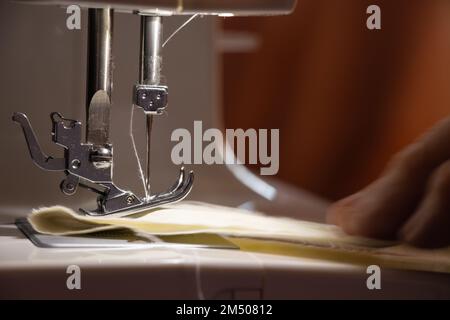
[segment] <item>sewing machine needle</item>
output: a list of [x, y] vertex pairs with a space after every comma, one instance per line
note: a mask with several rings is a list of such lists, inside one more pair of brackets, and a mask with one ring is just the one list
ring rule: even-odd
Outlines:
[[151, 193], [150, 187], [151, 189], [150, 182], [150, 172], [151, 165], [150, 167], [151, 157], [151, 134], [153, 122], [153, 115], [149, 114], [146, 114], [146, 152], [147, 150], [146, 157], [146, 184], [147, 194], [150, 195]]

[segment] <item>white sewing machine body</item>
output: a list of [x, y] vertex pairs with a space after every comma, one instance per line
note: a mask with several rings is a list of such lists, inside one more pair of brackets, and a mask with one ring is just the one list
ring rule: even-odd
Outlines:
[[[76, 0], [75, 3], [80, 6], [87, 8], [93, 8], [110, 7], [122, 12], [133, 12], [138, 11], [149, 14], [156, 14], [169, 16], [172, 15], [188, 15], [195, 14], [231, 16], [255, 16], [270, 15], [289, 14], [294, 8], [297, 0], [95, 0]], [[68, 6], [74, 4], [74, 1], [66, 0], [15, 0], [29, 3]]]
[[[366, 267], [310, 259], [246, 253], [239, 250], [203, 249], [149, 244], [145, 247], [89, 249], [77, 248], [39, 248], [29, 241], [12, 223], [16, 218], [26, 216], [32, 207], [55, 204], [62, 204], [76, 208], [92, 199], [92, 195], [85, 191], [69, 198], [59, 192], [60, 175], [43, 172], [30, 163], [21, 132], [9, 118], [14, 110], [27, 112], [34, 122], [44, 150], [56, 150], [50, 141], [48, 113], [57, 110], [74, 119], [84, 119], [85, 37], [85, 22], [81, 30], [70, 31], [65, 28], [66, 11], [58, 6], [33, 6], [3, 0], [0, 5], [2, 49], [0, 86], [1, 90], [0, 126], [2, 146], [7, 152], [2, 154], [0, 201], [0, 298], [251, 298], [450, 298], [449, 275], [383, 270], [383, 290], [368, 290], [366, 286]], [[174, 128], [191, 128], [194, 120], [202, 120], [204, 127], [222, 127], [220, 99], [220, 58], [218, 42], [224, 35], [218, 30], [216, 17], [204, 17], [191, 24], [164, 49], [164, 73], [171, 90], [169, 112], [155, 123], [159, 143], [154, 146], [153, 166], [157, 168], [152, 175], [155, 190], [166, 187], [167, 177], [172, 177], [176, 168], [170, 161], [171, 148], [170, 135]], [[190, 199], [232, 206], [268, 207], [272, 213], [321, 220], [326, 203], [293, 188], [257, 179], [253, 190], [241, 183], [237, 174], [222, 166], [194, 166], [196, 181]], [[137, 80], [139, 48], [139, 21], [133, 14], [117, 13], [115, 24], [114, 54], [115, 64], [112, 118], [112, 139], [115, 145], [115, 164], [114, 177], [118, 184], [133, 190], [141, 190], [135, 160], [130, 158], [132, 150], [126, 133], [130, 116], [132, 86]], [[250, 14], [249, 7], [274, 10], [275, 3], [279, 6], [278, 13], [290, 11], [293, 1], [249, 0], [244, 15]], [[82, 272], [82, 290], [68, 290], [66, 286], [68, 265], [78, 265]], [[170, 17], [165, 22], [165, 30], [173, 30], [184, 21], [184, 17]], [[186, 1], [184, 13], [190, 14], [189, 4], [201, 4], [207, 12], [210, 1]], [[161, 1], [168, 10], [180, 10], [179, 1]], [[223, 5], [222, 14], [241, 1], [216, 1]], [[143, 136], [143, 127], [136, 127], [136, 136]], [[107, 1], [120, 6], [122, 1]], [[48, 0], [35, 2], [53, 3], [57, 1]], [[129, 11], [129, 7], [121, 6], [122, 10]], [[136, 0], [128, 3], [144, 3]], [[90, 1], [78, 1], [83, 5]]]
[[[37, 248], [29, 241], [13, 226], [0, 226], [1, 237], [0, 250], [2, 258], [0, 266], [0, 298], [79, 299], [99, 298], [104, 299], [367, 299], [446, 299], [450, 298], [449, 275], [389, 270], [382, 270], [382, 290], [368, 290], [366, 283], [368, 275], [365, 266], [323, 261], [311, 258], [295, 258], [264, 254], [247, 253], [239, 250], [205, 249], [150, 244], [146, 247], [106, 249], [73, 249]], [[66, 283], [69, 276], [67, 270], [70, 265], [79, 266], [81, 273], [81, 290], [69, 290]]]

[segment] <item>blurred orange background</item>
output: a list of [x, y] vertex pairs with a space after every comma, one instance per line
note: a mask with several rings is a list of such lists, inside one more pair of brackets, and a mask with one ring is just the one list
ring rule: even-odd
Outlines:
[[[225, 124], [227, 128], [280, 128], [280, 165], [279, 178], [334, 200], [349, 194], [364, 186], [380, 174], [390, 157], [440, 119], [448, 115], [450, 110], [450, 1], [428, 0], [365, 1], [358, 0], [300, 0], [293, 15], [280, 17], [244, 18], [225, 19], [224, 26], [225, 31], [243, 31], [252, 33], [261, 41], [256, 51], [224, 54], [223, 59]], [[382, 30], [370, 30], [366, 29], [367, 7], [373, 3], [381, 7]]]

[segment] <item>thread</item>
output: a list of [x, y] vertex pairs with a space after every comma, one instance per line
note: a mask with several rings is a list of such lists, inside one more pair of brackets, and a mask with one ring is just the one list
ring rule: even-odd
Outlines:
[[150, 196], [148, 193], [146, 186], [146, 181], [142, 167], [139, 157], [135, 141], [133, 131], [133, 125], [134, 105], [131, 106], [130, 127], [130, 132], [129, 132], [132, 143], [134, 153], [138, 166], [139, 173], [145, 194], [145, 200], [148, 200]]
[[162, 45], [163, 48], [175, 35], [185, 27], [200, 14], [194, 14], [189, 18], [179, 27], [166, 39]]

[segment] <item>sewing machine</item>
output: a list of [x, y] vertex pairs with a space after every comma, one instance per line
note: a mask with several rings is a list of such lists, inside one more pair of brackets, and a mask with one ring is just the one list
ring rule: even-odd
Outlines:
[[[58, 203], [73, 207], [88, 215], [120, 215], [178, 201], [185, 198], [232, 206], [255, 208], [271, 213], [300, 217], [299, 212], [305, 212], [304, 218], [322, 220], [327, 202], [273, 180], [265, 180], [240, 166], [195, 166], [195, 186], [192, 173], [182, 169], [172, 188], [158, 193], [152, 191], [165, 189], [175, 167], [170, 160], [170, 133], [174, 128], [191, 127], [193, 121], [201, 119], [205, 127], [222, 127], [220, 109], [220, 57], [217, 42], [226, 35], [219, 30], [216, 16], [288, 14], [295, 6], [295, 0], [192, 0], [68, 1], [62, 0], [1, 2], [2, 46], [1, 108], [2, 148], [10, 150], [3, 156], [0, 213], [0, 298], [236, 298], [367, 298], [414, 297], [435, 298], [450, 297], [447, 275], [383, 270], [383, 290], [379, 292], [366, 289], [366, 269], [362, 266], [320, 260], [306, 257], [302, 259], [242, 252], [223, 243], [216, 248], [205, 248], [200, 245], [156, 245], [152, 243], [131, 244], [124, 240], [66, 237], [35, 237], [33, 242], [12, 222], [30, 212], [33, 207]], [[146, 149], [143, 195], [138, 195], [141, 186], [129, 134], [129, 119], [135, 119], [134, 133], [137, 145]], [[65, 6], [75, 3], [84, 8], [81, 30], [67, 30]], [[67, 290], [66, 283], [68, 265], [79, 265], [83, 273], [82, 290]], [[162, 49], [164, 39], [162, 29], [174, 31], [191, 15], [202, 15], [183, 29]], [[36, 165], [52, 173], [37, 169], [26, 156], [27, 149]], [[25, 132], [26, 145], [17, 124]]]
[[[279, 3], [272, 1], [234, 1], [230, 2], [212, 1], [191, 2], [187, 1], [164, 1], [162, 5], [158, 2], [122, 1], [115, 3], [104, 2], [101, 8], [92, 8], [95, 4], [91, 1], [79, 1], [79, 5], [88, 6], [88, 37], [86, 106], [85, 142], [82, 141], [82, 123], [77, 120], [67, 119], [57, 112], [51, 112], [52, 132], [52, 141], [64, 149], [64, 156], [58, 158], [46, 155], [40, 146], [27, 116], [23, 113], [15, 112], [12, 118], [22, 127], [31, 157], [36, 165], [47, 171], [61, 171], [65, 173], [65, 177], [60, 186], [61, 191], [67, 195], [75, 194], [79, 185], [98, 194], [96, 209], [80, 209], [86, 215], [122, 215], [145, 210], [184, 199], [192, 189], [194, 175], [192, 171], [187, 175], [182, 167], [179, 176], [171, 188], [162, 193], [152, 194], [150, 189], [151, 135], [154, 117], [164, 114], [168, 101], [168, 87], [164, 83], [162, 76], [163, 58], [162, 54], [163, 40], [163, 16], [170, 16], [178, 14], [193, 14], [228, 16], [251, 14], [257, 15], [287, 13], [293, 9], [295, 1], [286, 1]], [[113, 181], [113, 150], [110, 135], [113, 77], [113, 30], [115, 9], [131, 12], [140, 16], [140, 35], [139, 80], [133, 87], [132, 103], [144, 112], [146, 123], [146, 144], [145, 197], [139, 197], [132, 192], [120, 189]], [[64, 4], [68, 5], [67, 1], [45, 1], [42, 3]]]

